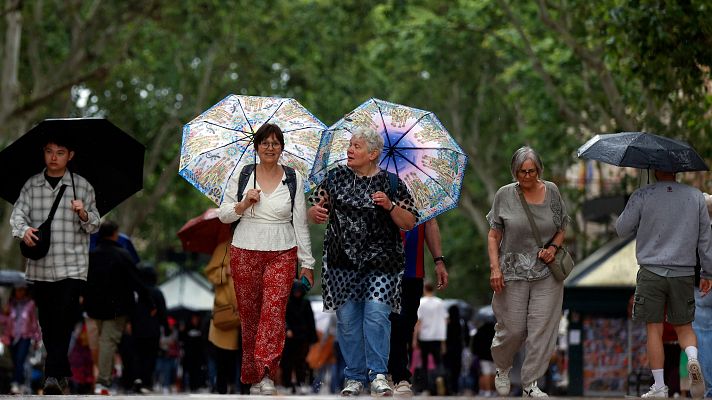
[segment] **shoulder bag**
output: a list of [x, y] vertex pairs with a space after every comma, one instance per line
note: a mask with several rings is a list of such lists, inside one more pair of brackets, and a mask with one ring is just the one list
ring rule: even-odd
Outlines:
[[63, 195], [67, 185], [62, 185], [55, 199], [50, 212], [46, 220], [37, 228], [38, 230], [34, 233], [38, 238], [35, 242], [35, 246], [30, 247], [23, 241], [20, 242], [20, 246], [21, 254], [25, 257], [34, 260], [38, 260], [45, 257], [47, 254], [50, 246], [51, 238], [51, 224], [59, 203]]
[[[557, 281], [564, 281], [574, 267], [574, 261], [567, 249], [562, 245], [555, 254], [555, 259], [547, 265], [552, 274]], [[534, 220], [532, 213], [520, 188], [518, 186], [517, 189], [518, 195], [526, 214], [536, 241], [539, 248], [543, 249], [544, 247], [538, 228]]]
[[[237, 309], [232, 303], [222, 304], [214, 303], [212, 313], [213, 324], [217, 329], [224, 330], [229, 330], [236, 329], [240, 324], [240, 317]], [[222, 272], [224, 265], [224, 257], [221, 266], [221, 276], [224, 276]], [[227, 284], [232, 284], [232, 282], [228, 282]], [[226, 248], [226, 256], [228, 250]]]

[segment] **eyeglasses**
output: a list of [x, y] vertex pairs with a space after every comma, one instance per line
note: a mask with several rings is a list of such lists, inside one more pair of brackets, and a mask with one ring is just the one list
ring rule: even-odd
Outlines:
[[267, 148], [272, 148], [276, 149], [281, 147], [281, 143], [277, 142], [265, 142], [267, 141], [259, 143], [259, 146], [266, 149]]
[[519, 175], [524, 176], [536, 176], [538, 171], [535, 169], [528, 169], [526, 170], [518, 170]]

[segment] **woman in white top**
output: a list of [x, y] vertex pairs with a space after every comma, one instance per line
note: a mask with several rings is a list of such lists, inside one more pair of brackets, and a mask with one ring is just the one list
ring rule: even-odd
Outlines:
[[284, 146], [284, 137], [280, 128], [273, 124], [263, 124], [254, 135], [255, 148], [260, 159], [249, 179], [239, 200], [237, 194], [240, 174], [234, 174], [227, 186], [223, 201], [218, 212], [219, 219], [224, 223], [232, 223], [239, 220], [234, 232], [231, 247], [231, 268], [242, 326], [242, 339], [243, 351], [241, 377], [243, 383], [252, 385], [250, 394], [276, 395], [273, 378], [278, 369], [285, 338], [285, 313], [297, 262], [301, 265], [300, 275], [306, 277], [312, 285], [314, 260], [312, 256], [306, 217], [303, 176], [296, 172], [296, 191], [293, 205], [286, 177], [286, 168], [278, 163]]

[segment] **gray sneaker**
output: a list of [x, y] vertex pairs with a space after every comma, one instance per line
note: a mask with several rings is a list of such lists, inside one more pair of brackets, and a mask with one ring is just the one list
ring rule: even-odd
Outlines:
[[690, 381], [690, 394], [693, 399], [702, 399], [704, 396], [706, 391], [704, 378], [702, 373], [700, 364], [697, 359], [689, 359], [687, 364], [687, 368], [688, 374]]
[[355, 380], [351, 380], [347, 380], [344, 388], [341, 392], [341, 396], [345, 396], [347, 397], [354, 396], [358, 396], [361, 392], [363, 388], [363, 384], [359, 381]]
[[393, 391], [391, 387], [390, 387], [386, 378], [384, 374], [377, 374], [375, 379], [371, 382], [370, 387], [370, 392], [372, 396], [393, 396]]
[[663, 386], [659, 388], [655, 388], [654, 384], [653, 386], [651, 386], [649, 391], [641, 396], [641, 398], [667, 398], [668, 396], [668, 386]]
[[497, 393], [501, 396], [508, 396], [510, 392], [511, 386], [509, 375], [512, 367], [510, 367], [503, 369], [496, 368], [496, 374], [494, 382]]
[[47, 377], [45, 381], [42, 393], [44, 395], [63, 395], [63, 390], [58, 379], [53, 377]]
[[530, 384], [525, 386], [523, 389], [522, 397], [548, 397], [548, 395], [544, 392], [540, 390], [538, 386], [536, 381], [535, 381]]
[[394, 385], [393, 395], [399, 397], [412, 397], [414, 393], [413, 392], [411, 386], [411, 385], [408, 381], [404, 380], [403, 380], [398, 383], [399, 384]]

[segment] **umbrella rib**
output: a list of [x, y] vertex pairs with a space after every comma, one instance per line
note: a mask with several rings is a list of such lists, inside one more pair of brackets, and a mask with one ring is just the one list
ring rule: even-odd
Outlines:
[[[204, 121], [205, 124], [216, 126], [224, 129], [236, 132], [244, 133], [246, 134], [250, 134], [250, 132], [246, 132], [241, 130], [227, 127], [216, 123], [211, 121]], [[248, 123], [249, 125], [249, 120]]]
[[397, 146], [397, 145], [407, 134], [411, 132], [414, 127], [418, 125], [419, 122], [427, 116], [432, 114], [431, 112], [427, 112], [419, 118], [408, 130], [401, 135], [393, 146]]
[[444, 190], [449, 198], [453, 198], [453, 197], [449, 191], [443, 185], [438, 182], [438, 180], [434, 178], [424, 170], [404, 156], [398, 151], [396, 150], [399, 156], [409, 163], [414, 167], [420, 171], [429, 178], [430, 178], [439, 186]]
[[250, 128], [251, 132], [248, 132], [254, 134], [254, 129], [251, 124], [247, 115], [242, 105], [242, 102], [238, 97], [237, 102], [238, 106], [239, 106], [241, 111], [242, 111], [244, 118]]
[[378, 109], [379, 115], [383, 124], [386, 139], [388, 142], [388, 146], [389, 148], [393, 146], [390, 142], [390, 137], [388, 133], [388, 129], [380, 106], [377, 100], [373, 98], [372, 99], [376, 105], [377, 109]]
[[437, 147], [420, 147], [415, 146], [411, 147], [394, 147], [394, 149], [401, 150], [434, 150], [451, 151], [457, 153], [457, 154], [466, 155], [466, 154], [457, 150], [449, 148]]

